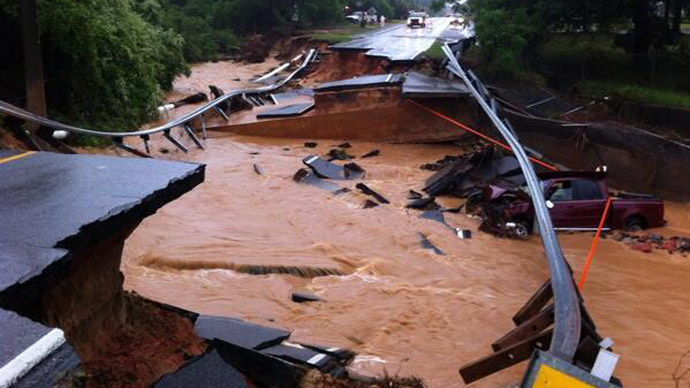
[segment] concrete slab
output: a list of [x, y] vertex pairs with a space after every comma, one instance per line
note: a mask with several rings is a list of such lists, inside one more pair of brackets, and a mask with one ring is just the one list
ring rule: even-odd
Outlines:
[[214, 349], [209, 352], [201, 356], [190, 361], [176, 373], [165, 376], [154, 385], [155, 388], [187, 388], [191, 387], [200, 388], [251, 388], [243, 375], [224, 360], [216, 349]]
[[314, 108], [314, 102], [309, 102], [305, 103], [302, 103], [279, 106], [271, 110], [263, 111], [257, 115], [258, 120], [259, 119], [289, 117], [299, 116], [304, 114]]
[[216, 340], [249, 349], [260, 349], [276, 345], [286, 339], [290, 336], [290, 332], [282, 330], [265, 327], [234, 319], [202, 315], [197, 320], [195, 326], [196, 333], [201, 337], [208, 340]]

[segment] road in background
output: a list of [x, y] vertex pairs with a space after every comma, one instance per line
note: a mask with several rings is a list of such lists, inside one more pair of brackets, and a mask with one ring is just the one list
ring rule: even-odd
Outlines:
[[451, 44], [457, 43], [461, 40], [474, 37], [474, 24], [456, 26], [450, 25], [453, 18], [447, 17], [429, 18], [425, 28], [409, 28], [404, 24], [353, 39], [353, 40], [332, 46], [336, 50], [369, 50], [366, 55], [386, 58], [393, 62], [402, 61], [412, 61], [425, 52], [438, 40]]

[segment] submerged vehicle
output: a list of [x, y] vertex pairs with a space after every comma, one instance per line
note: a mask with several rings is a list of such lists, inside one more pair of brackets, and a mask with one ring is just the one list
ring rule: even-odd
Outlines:
[[[607, 202], [611, 198], [611, 205], [604, 224], [605, 230], [624, 229], [630, 231], [637, 231], [664, 226], [664, 202], [660, 199], [649, 195], [626, 193], [620, 193], [616, 196], [612, 195], [605, 180], [606, 172], [551, 172], [539, 174], [554, 225], [557, 230], [588, 231], [597, 229], [603, 215]], [[495, 185], [486, 186], [483, 194], [487, 209], [492, 209], [494, 216], [499, 217], [508, 229], [513, 229], [516, 237], [525, 238], [534, 230], [534, 210], [533, 205], [526, 191], [521, 188], [508, 188]]]

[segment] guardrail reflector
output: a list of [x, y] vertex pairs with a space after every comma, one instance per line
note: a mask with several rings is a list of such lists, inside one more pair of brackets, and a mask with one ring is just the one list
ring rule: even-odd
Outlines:
[[534, 388], [596, 388], [589, 384], [582, 382], [579, 380], [547, 365], [541, 365], [537, 374], [535, 382], [531, 387]]

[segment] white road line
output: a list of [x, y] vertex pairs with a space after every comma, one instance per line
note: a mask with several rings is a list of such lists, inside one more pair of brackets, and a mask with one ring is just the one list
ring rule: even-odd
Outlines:
[[65, 343], [65, 339], [63, 331], [59, 329], [54, 329], [36, 342], [0, 369], [0, 388], [9, 388], [58, 348]]

